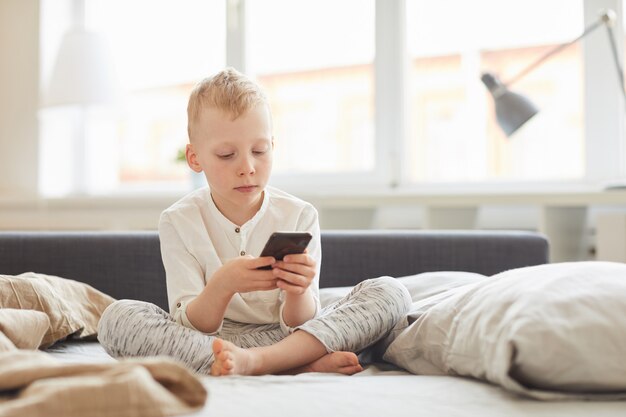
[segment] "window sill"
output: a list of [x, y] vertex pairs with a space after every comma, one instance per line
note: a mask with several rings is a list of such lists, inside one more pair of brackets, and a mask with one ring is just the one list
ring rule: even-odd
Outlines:
[[[557, 205], [572, 206], [626, 204], [626, 189], [603, 190], [590, 187], [580, 187], [576, 190], [550, 189], [530, 191], [524, 189], [512, 191], [510, 186], [498, 191], [479, 189], [445, 189], [440, 187], [422, 188], [412, 188], [407, 187], [390, 190], [383, 190], [366, 192], [362, 190], [308, 190], [299, 192], [295, 190], [285, 190], [305, 200], [329, 207], [335, 206], [376, 207], [383, 205], [470, 206], [493, 205]], [[132, 194], [88, 195], [47, 198], [43, 197], [18, 195], [0, 197], [0, 209], [44, 209], [48, 210], [67, 209], [124, 209], [147, 208], [163, 210], [184, 196], [187, 192], [147, 193], [136, 192]]]
[[[469, 192], [455, 193], [396, 189], [383, 192], [352, 192], [301, 193], [297, 195], [311, 203], [319, 210], [321, 229], [391, 228], [462, 229], [485, 228], [484, 217], [492, 218], [494, 206], [505, 221], [500, 228], [537, 230], [545, 234], [550, 242], [551, 258], [552, 262], [588, 259], [589, 209], [599, 207], [626, 212], [626, 190], [600, 191], [590, 189], [573, 191], [495, 192]], [[0, 197], [0, 230], [156, 230], [161, 212], [183, 196], [178, 194], [160, 194], [101, 196], [78, 196], [63, 198], [41, 198], [26, 196]], [[518, 208], [529, 209], [533, 213], [530, 222]], [[390, 209], [392, 222], [381, 220], [389, 217]], [[485, 209], [493, 211], [487, 217]]]

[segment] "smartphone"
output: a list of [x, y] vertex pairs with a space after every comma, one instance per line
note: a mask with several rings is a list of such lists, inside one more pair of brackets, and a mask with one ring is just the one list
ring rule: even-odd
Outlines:
[[[282, 260], [286, 255], [303, 253], [312, 238], [312, 234], [308, 232], [274, 232], [269, 238], [264, 247], [259, 257], [271, 256], [278, 260]], [[272, 268], [269, 265], [268, 266], [257, 268], [267, 270]]]

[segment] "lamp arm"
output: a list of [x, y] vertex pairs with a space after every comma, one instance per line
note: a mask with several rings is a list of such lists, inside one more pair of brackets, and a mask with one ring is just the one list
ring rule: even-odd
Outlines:
[[[552, 56], [558, 53], [569, 46], [577, 42], [604, 24], [606, 24], [610, 32], [610, 25], [612, 18], [608, 10], [601, 15], [597, 21], [591, 24], [577, 37], [571, 41], [560, 44], [547, 52], [542, 56], [528, 66], [507, 82], [503, 84], [508, 87], [523, 77]], [[618, 55], [613, 55], [616, 60]], [[610, 36], [612, 43], [613, 41], [612, 35]], [[619, 79], [622, 79], [621, 75]]]
[[607, 27], [607, 32], [610, 42], [611, 50], [615, 65], [619, 82], [620, 81], [621, 89], [626, 104], [626, 91], [624, 81], [623, 70], [620, 64], [617, 49], [613, 32], [611, 25], [607, 23], [606, 29]]

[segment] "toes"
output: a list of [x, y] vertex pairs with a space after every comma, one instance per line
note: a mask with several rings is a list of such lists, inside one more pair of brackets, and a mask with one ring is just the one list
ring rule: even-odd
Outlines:
[[339, 372], [345, 375], [353, 375], [355, 374], [363, 371], [363, 369], [360, 364], [355, 366], [348, 366], [340, 368]]
[[232, 360], [222, 361], [218, 360], [211, 366], [210, 375], [213, 376], [222, 376], [234, 374], [233, 373], [234, 364]]
[[211, 367], [210, 372], [211, 376], [222, 376], [234, 374], [234, 354], [228, 350], [228, 345], [223, 340], [216, 338], [213, 343], [212, 347], [214, 354], [214, 362]]
[[220, 371], [219, 375], [222, 376], [233, 375], [234, 373], [234, 361], [231, 359], [227, 359], [227, 360], [221, 363]]
[[221, 351], [217, 356], [217, 358], [222, 364], [228, 360], [231, 360], [231, 362], [234, 358], [232, 352], [226, 351]]
[[221, 339], [217, 338], [213, 341], [212, 348], [212, 349], [215, 355], [217, 355], [224, 350], [224, 341]]

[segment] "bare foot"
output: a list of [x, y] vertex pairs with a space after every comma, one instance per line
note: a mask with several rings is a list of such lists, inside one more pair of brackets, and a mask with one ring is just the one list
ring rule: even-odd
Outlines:
[[[214, 355], [214, 362], [211, 367], [211, 376], [239, 375], [257, 375], [267, 372], [262, 370], [263, 360], [261, 355], [256, 348], [246, 349], [240, 348], [229, 342], [216, 338], [213, 343], [212, 347]], [[362, 371], [363, 369], [359, 363], [357, 355], [350, 352], [334, 352], [326, 355], [304, 366], [290, 370], [285, 373], [294, 374], [308, 372], [322, 372], [339, 373], [347, 375], [352, 375]]]
[[214, 355], [214, 362], [211, 368], [211, 376], [239, 375], [254, 375], [258, 364], [258, 357], [250, 350], [240, 348], [229, 342], [216, 338], [213, 343], [212, 347]]
[[305, 366], [293, 370], [294, 373], [315, 372], [322, 372], [339, 373], [347, 375], [351, 375], [363, 371], [362, 367], [359, 363], [357, 355], [351, 352], [340, 351], [327, 354], [313, 362]]

